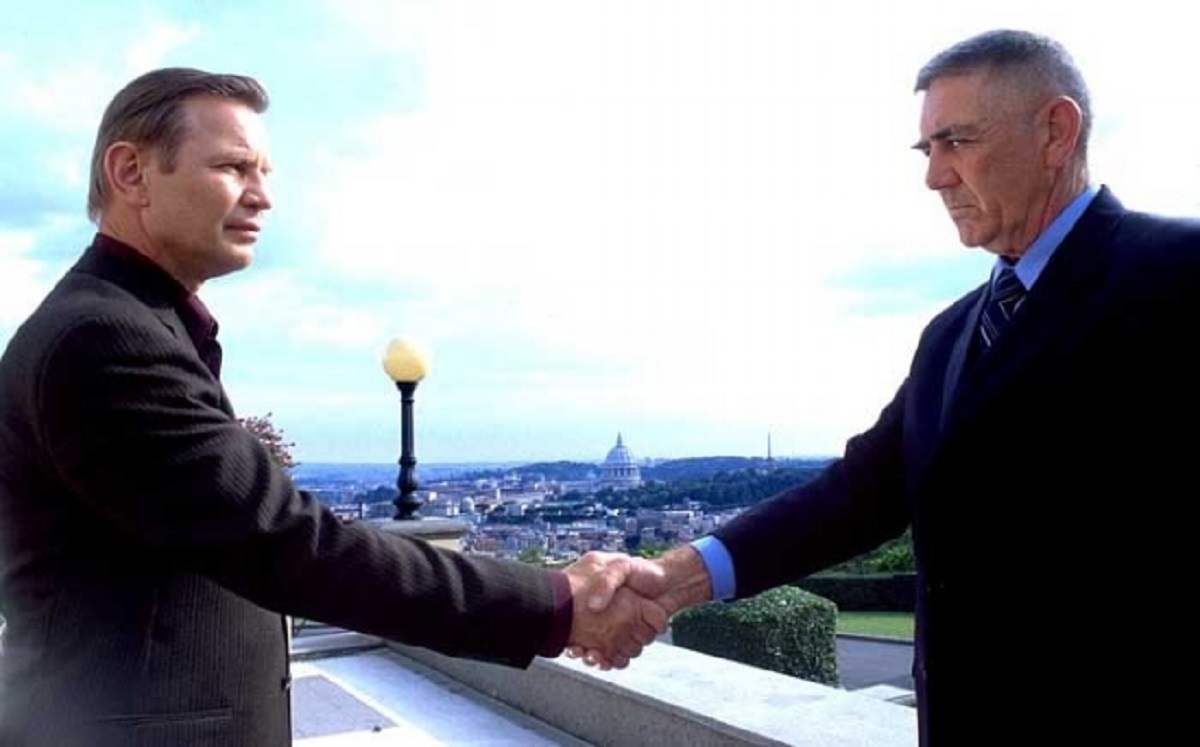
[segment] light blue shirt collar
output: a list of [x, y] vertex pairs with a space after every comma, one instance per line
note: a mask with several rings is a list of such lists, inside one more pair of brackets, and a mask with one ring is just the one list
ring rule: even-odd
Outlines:
[[[1032, 288], [1056, 250], [1098, 193], [1099, 186], [1090, 185], [1068, 205], [1036, 239], [1013, 267], [1014, 271], [1028, 292]], [[1002, 258], [997, 258], [992, 273], [993, 281], [1000, 270], [1010, 265]]]

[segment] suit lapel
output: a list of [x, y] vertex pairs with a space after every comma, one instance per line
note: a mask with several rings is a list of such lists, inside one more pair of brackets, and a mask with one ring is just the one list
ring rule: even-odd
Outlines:
[[[160, 270], [147, 266], [146, 262], [135, 261], [114, 255], [93, 245], [87, 249], [72, 270], [92, 275], [118, 286], [130, 293], [149, 309], [153, 314], [172, 334], [178, 340], [194, 351], [195, 347], [176, 308], [177, 297], [181, 290], [174, 282], [165, 278]], [[213, 376], [219, 395], [219, 408], [234, 418], [234, 411], [221, 382]]]
[[[1104, 188], [1058, 248], [1020, 309], [995, 345], [964, 371], [965, 353], [963, 339], [969, 339], [979, 315], [978, 305], [965, 319], [966, 329], [962, 330], [946, 370], [946, 390], [956, 394], [943, 402], [943, 439], [951, 438], [957, 425], [972, 420], [980, 408], [1006, 389], [1015, 378], [1029, 371], [1038, 360], [1066, 342], [1068, 337], [1080, 328], [1080, 319], [1090, 311], [1090, 301], [1097, 297], [1096, 288], [1106, 273], [1111, 247], [1110, 238], [1122, 211], [1119, 204]], [[952, 374], [958, 374], [958, 382], [950, 381]]]
[[168, 328], [177, 339], [191, 341], [178, 315], [173, 308], [167, 307], [158, 307], [151, 310], [164, 326]]
[[946, 372], [943, 383], [939, 424], [939, 431], [944, 428], [950, 413], [967, 364], [967, 360], [979, 326], [979, 319], [987, 297], [986, 285], [977, 292], [979, 297], [968, 307], [968, 311], [951, 348], [945, 370]]

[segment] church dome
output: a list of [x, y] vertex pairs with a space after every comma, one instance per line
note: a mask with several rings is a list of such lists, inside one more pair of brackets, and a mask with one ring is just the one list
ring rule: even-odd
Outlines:
[[618, 434], [615, 446], [609, 451], [605, 460], [601, 467], [600, 487], [609, 487], [617, 489], [626, 489], [638, 487], [642, 484], [639, 468], [636, 464], [633, 457], [623, 442], [622, 435]]
[[623, 443], [621, 434], [618, 434], [616, 445], [609, 451], [605, 461], [605, 465], [620, 466], [625, 466], [633, 464], [634, 460], [628, 449]]

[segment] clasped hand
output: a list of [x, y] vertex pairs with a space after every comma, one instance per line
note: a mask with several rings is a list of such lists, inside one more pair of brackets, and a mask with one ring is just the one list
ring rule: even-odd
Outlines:
[[675, 611], [660, 598], [666, 591], [666, 578], [662, 568], [652, 561], [614, 553], [589, 552], [565, 570], [570, 582], [573, 599], [573, 619], [567, 653], [601, 669], [623, 668], [659, 635], [666, 632], [670, 615]]

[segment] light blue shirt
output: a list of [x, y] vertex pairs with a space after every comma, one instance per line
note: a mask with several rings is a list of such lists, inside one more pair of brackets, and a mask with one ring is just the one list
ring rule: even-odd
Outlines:
[[[1088, 186], [1078, 197], [1074, 199], [1034, 241], [1013, 267], [1015, 273], [1027, 291], [1031, 290], [1062, 241], [1075, 225], [1100, 190], [1095, 186]], [[1001, 269], [1009, 265], [1004, 258], [998, 257], [993, 269], [992, 276], [993, 281]]]
[[[1062, 211], [1055, 219], [1036, 239], [1013, 267], [1014, 271], [1028, 292], [1032, 288], [1056, 250], [1098, 193], [1099, 187], [1089, 186]], [[730, 599], [736, 596], [736, 577], [732, 558], [727, 548], [716, 537], [706, 536], [690, 543], [701, 555], [712, 581], [714, 600]], [[1009, 263], [998, 257], [992, 273], [993, 280], [998, 272]]]

